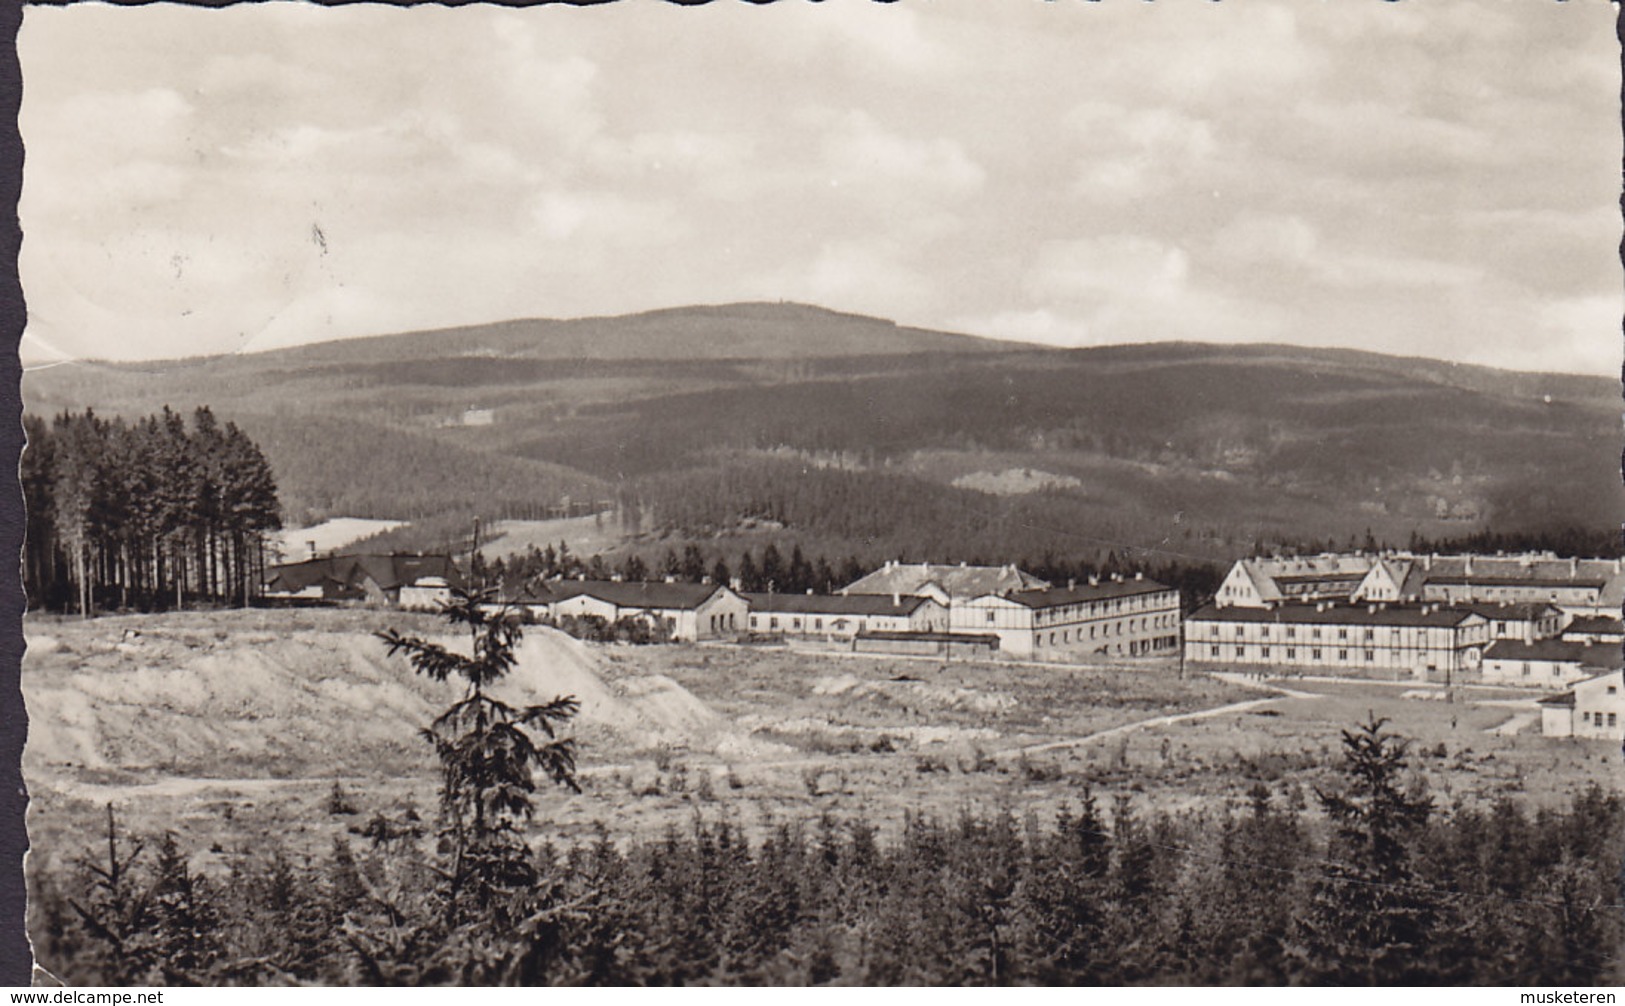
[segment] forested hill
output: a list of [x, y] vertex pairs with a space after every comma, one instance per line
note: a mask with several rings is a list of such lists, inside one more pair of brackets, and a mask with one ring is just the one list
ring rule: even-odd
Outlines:
[[1219, 559], [1274, 542], [1446, 539], [1486, 530], [1619, 527], [1618, 383], [1600, 378], [1516, 373], [1343, 350], [1167, 343], [1061, 351], [904, 328], [890, 322], [791, 304], [748, 304], [652, 312], [619, 318], [520, 322], [364, 339], [213, 359], [142, 365], [78, 364], [29, 373], [23, 387], [28, 409], [41, 414], [86, 407], [130, 417], [206, 403], [265, 446], [292, 522], [329, 517], [529, 516], [560, 499], [613, 499], [635, 513], [630, 530], [720, 542], [764, 528], [828, 552], [957, 560], [1124, 545]]

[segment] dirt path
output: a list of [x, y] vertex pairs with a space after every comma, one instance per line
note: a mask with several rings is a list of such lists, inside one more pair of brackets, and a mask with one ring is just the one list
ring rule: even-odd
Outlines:
[[994, 758], [1018, 757], [1074, 747], [1129, 734], [1144, 729], [1165, 726], [1180, 722], [1199, 720], [1252, 710], [1283, 698], [1314, 699], [1321, 696], [1228, 672], [1220, 672], [1212, 675], [1229, 683], [1271, 692], [1269, 696], [1186, 713], [1162, 715], [1096, 732], [1084, 736], [995, 752]]

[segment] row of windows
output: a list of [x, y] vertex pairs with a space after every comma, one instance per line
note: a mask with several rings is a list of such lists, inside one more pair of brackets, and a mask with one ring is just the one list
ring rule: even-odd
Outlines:
[[[1108, 625], [1090, 625], [1088, 629], [1087, 640], [1094, 640], [1098, 637], [1120, 636], [1127, 632], [1134, 633], [1157, 627], [1168, 627], [1167, 624], [1148, 618], [1140, 618], [1121, 621]], [[1075, 637], [1071, 629], [1049, 631], [1047, 635], [1048, 645], [1068, 645], [1074, 642], [1081, 643], [1086, 642], [1084, 628], [1080, 626], [1076, 630]], [[1035, 645], [1045, 645], [1046, 633], [1035, 633]], [[1177, 647], [1177, 637], [1165, 637], [1174, 641]]]
[[1105, 601], [1095, 601], [1042, 609], [1036, 612], [1035, 621], [1073, 621], [1080, 615], [1087, 617], [1099, 617], [1104, 614], [1172, 607], [1177, 606], [1177, 597], [1172, 591], [1163, 593], [1142, 595]]
[[[1597, 726], [1604, 726], [1604, 713], [1600, 711], [1594, 713], [1582, 711], [1582, 721]], [[1618, 726], [1618, 713], [1609, 711], [1606, 715], [1606, 723], [1608, 727]]]
[[[1342, 641], [1356, 639], [1375, 643], [1378, 631], [1372, 627], [1358, 628], [1339, 627], [1335, 632], [1335, 640]], [[1448, 629], [1419, 629], [1415, 631], [1425, 638], [1446, 639], [1452, 631]], [[1389, 626], [1383, 637], [1386, 641], [1396, 642], [1402, 638], [1402, 628]], [[1299, 626], [1284, 626], [1283, 639], [1290, 640], [1301, 638]], [[1327, 630], [1320, 627], [1310, 627], [1306, 639], [1320, 640], [1326, 637]], [[1205, 634], [1208, 638], [1217, 639], [1223, 635], [1223, 626], [1211, 623]], [[1260, 624], [1256, 637], [1262, 639], [1271, 639], [1273, 626]], [[1238, 639], [1245, 637], [1247, 626], [1238, 624], [1232, 627], [1232, 635]], [[1202, 638], [1205, 630], [1197, 624], [1192, 631], [1193, 638]]]
[[[1359, 652], [1361, 661], [1368, 663], [1375, 662], [1376, 649], [1365, 649], [1357, 651], [1341, 648], [1336, 650], [1336, 661], [1340, 663], [1351, 663], [1351, 653]], [[1233, 658], [1241, 662], [1249, 659], [1249, 647], [1236, 645], [1233, 649]], [[1317, 647], [1307, 649], [1307, 660], [1320, 661], [1324, 659], [1324, 649]], [[1285, 660], [1290, 661], [1299, 659], [1300, 648], [1286, 647], [1281, 649]], [[1258, 648], [1258, 659], [1269, 660], [1272, 656], [1272, 646], [1263, 646]], [[1210, 646], [1209, 653], [1211, 658], [1222, 659], [1222, 646], [1215, 644]], [[1398, 662], [1402, 657], [1403, 651], [1394, 648], [1391, 652], [1391, 660]]]

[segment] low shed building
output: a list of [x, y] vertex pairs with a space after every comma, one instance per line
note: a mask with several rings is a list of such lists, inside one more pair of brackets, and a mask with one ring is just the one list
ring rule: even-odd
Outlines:
[[750, 606], [749, 629], [754, 633], [809, 637], [850, 639], [866, 631], [907, 632], [947, 631], [948, 627], [948, 608], [932, 597], [906, 595], [840, 595], [749, 593], [744, 595]]
[[1486, 650], [1483, 663], [1483, 683], [1550, 688], [1569, 684], [1625, 665], [1619, 646], [1612, 644], [1591, 644], [1549, 639], [1529, 643], [1513, 640], [1498, 640]]
[[433, 610], [450, 597], [451, 590], [462, 585], [460, 573], [451, 559], [444, 555], [357, 554], [353, 555], [333, 555], [268, 567], [264, 588], [266, 596], [273, 598], [360, 602], [384, 606], [418, 607]]
[[689, 583], [565, 580], [548, 584], [552, 598], [548, 609], [553, 618], [597, 616], [610, 623], [626, 618], [644, 618], [663, 626], [673, 640], [686, 641], [716, 638], [745, 631], [749, 608], [744, 597], [727, 586]]
[[999, 652], [1000, 637], [995, 634], [940, 632], [912, 632], [872, 631], [858, 634], [853, 641], [854, 652], [911, 656], [928, 656], [946, 659], [991, 659]]

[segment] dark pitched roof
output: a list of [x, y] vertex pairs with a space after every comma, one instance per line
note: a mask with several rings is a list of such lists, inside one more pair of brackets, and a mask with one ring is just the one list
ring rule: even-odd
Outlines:
[[894, 605], [892, 595], [873, 595], [869, 594], [835, 595], [759, 593], [744, 593], [753, 610], [820, 615], [908, 615], [930, 600], [926, 597], [907, 595], [900, 596]]
[[584, 595], [624, 608], [696, 609], [725, 587], [714, 584], [569, 580], [562, 580], [547, 584], [555, 603]]
[[1516, 640], [1498, 640], [1487, 648], [1484, 655], [1485, 659], [1571, 662], [1590, 667], [1611, 668], [1625, 666], [1625, 654], [1617, 643], [1590, 644], [1558, 639], [1546, 639], [1528, 643]]
[[269, 590], [294, 592], [316, 585], [358, 589], [370, 578], [381, 590], [392, 590], [436, 576], [453, 586], [462, 586], [459, 570], [449, 557], [441, 555], [409, 555], [397, 554], [377, 555], [359, 554], [326, 556], [295, 563], [272, 566], [267, 569], [266, 585]]
[[1505, 604], [1490, 602], [1474, 602], [1457, 605], [1460, 607], [1477, 612], [1492, 620], [1530, 621], [1560, 613], [1561, 609], [1547, 602], [1524, 602]]
[[1108, 580], [1097, 583], [1086, 583], [1063, 587], [1053, 587], [1036, 590], [1022, 591], [1007, 595], [1007, 600], [1034, 609], [1041, 609], [1169, 591], [1174, 588], [1149, 578], [1143, 579]]
[[1563, 693], [1544, 697], [1538, 700], [1538, 704], [1548, 706], [1573, 708], [1577, 702], [1574, 691], [1569, 691]]
[[1625, 623], [1621, 619], [1603, 616], [1576, 617], [1564, 630], [1564, 632], [1621, 635], [1625, 635]]
[[1400, 605], [1374, 606], [1358, 604], [1334, 605], [1322, 610], [1315, 604], [1290, 604], [1269, 608], [1226, 607], [1206, 606], [1190, 616], [1187, 621], [1299, 624], [1330, 624], [1345, 625], [1451, 627], [1481, 615], [1463, 608], [1450, 608], [1433, 605]]

